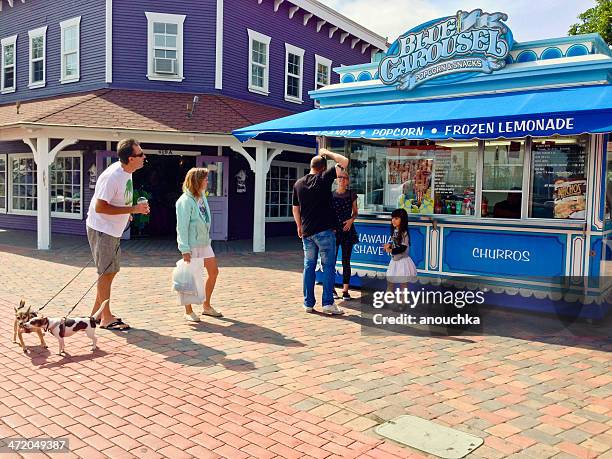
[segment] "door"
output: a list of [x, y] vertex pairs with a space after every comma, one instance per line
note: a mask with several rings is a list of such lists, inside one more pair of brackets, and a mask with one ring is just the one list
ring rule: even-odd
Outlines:
[[227, 240], [228, 236], [228, 189], [229, 161], [229, 157], [213, 156], [198, 156], [196, 159], [196, 167], [205, 167], [209, 169], [208, 182], [208, 200], [211, 213], [212, 226], [210, 235], [212, 240]]
[[[103, 171], [114, 162], [118, 161], [118, 157], [116, 152], [112, 151], [96, 151], [96, 179], [100, 176]], [[121, 237], [121, 239], [130, 239], [131, 235], [130, 226], [129, 224], [127, 228]]]

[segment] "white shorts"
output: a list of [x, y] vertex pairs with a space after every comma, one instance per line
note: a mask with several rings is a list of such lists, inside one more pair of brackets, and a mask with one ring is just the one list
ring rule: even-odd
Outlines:
[[192, 249], [191, 253], [191, 257], [194, 258], [203, 258], [205, 259], [210, 258], [214, 258], [215, 256], [211, 245], [203, 247], [196, 247]]

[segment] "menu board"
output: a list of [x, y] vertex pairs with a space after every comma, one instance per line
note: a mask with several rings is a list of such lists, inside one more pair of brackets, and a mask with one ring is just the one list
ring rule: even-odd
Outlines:
[[556, 144], [552, 142], [534, 143], [532, 160], [533, 176], [532, 216], [542, 218], [561, 218], [584, 219], [586, 206], [586, 179], [585, 175], [586, 159], [586, 150], [582, 144]]
[[455, 184], [449, 182], [448, 177], [451, 170], [452, 172], [451, 149], [442, 149], [436, 152], [436, 162], [434, 182], [435, 184], [435, 193], [445, 196], [451, 195], [455, 193]]

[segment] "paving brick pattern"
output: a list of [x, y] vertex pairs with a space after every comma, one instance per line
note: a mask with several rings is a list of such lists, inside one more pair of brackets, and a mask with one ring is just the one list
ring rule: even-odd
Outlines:
[[[92, 354], [84, 333], [66, 339], [67, 357], [57, 356], [57, 341], [48, 336], [49, 352], [36, 347], [36, 335], [25, 336], [33, 351], [25, 356], [12, 341], [12, 318], [0, 325], [0, 437], [68, 436], [72, 452], [55, 457], [141, 457], [320, 458], [343, 457], [429, 457], [424, 453], [386, 441], [372, 432], [375, 425], [402, 414], [416, 415], [484, 438], [486, 443], [468, 457], [473, 458], [581, 458], [612, 457], [612, 379], [608, 322], [596, 328], [579, 326], [571, 331], [555, 329], [555, 320], [500, 312], [499, 331], [476, 337], [397, 336], [367, 336], [362, 333], [357, 302], [345, 303], [349, 314], [340, 318], [304, 314], [301, 309], [300, 251], [286, 249], [255, 255], [224, 245], [216, 246], [221, 272], [213, 304], [227, 316], [221, 319], [206, 318], [201, 324], [187, 324], [169, 288], [170, 271], [177, 257], [172, 241], [130, 241], [123, 245], [124, 266], [113, 288], [113, 311], [134, 327], [130, 332], [98, 331], [99, 350]], [[0, 233], [0, 313], [10, 319], [13, 305], [23, 296], [34, 305], [42, 304], [88, 261], [88, 248], [83, 238], [54, 238], [55, 249], [44, 253], [28, 248], [32, 234]], [[46, 308], [49, 315], [62, 315], [96, 279], [94, 268], [87, 268], [75, 282]], [[75, 314], [87, 314], [94, 297], [90, 292]]]

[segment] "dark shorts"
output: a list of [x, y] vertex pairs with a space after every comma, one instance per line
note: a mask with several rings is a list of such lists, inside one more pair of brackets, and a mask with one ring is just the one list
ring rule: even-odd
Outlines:
[[93, 258], [99, 275], [119, 272], [120, 268], [120, 259], [121, 255], [120, 242], [120, 238], [114, 237], [102, 232], [93, 229], [87, 226], [87, 235]]

